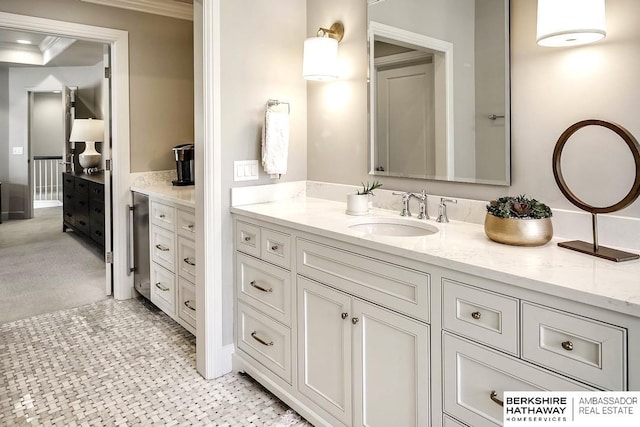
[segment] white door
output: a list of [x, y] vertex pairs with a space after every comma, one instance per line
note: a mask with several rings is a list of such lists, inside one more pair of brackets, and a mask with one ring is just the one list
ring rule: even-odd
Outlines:
[[377, 147], [377, 167], [382, 167], [385, 171], [406, 176], [422, 176], [435, 174], [435, 127], [434, 72], [432, 63], [410, 65], [377, 71], [377, 127], [376, 131]]
[[[102, 109], [102, 114], [105, 125], [105, 132], [104, 141], [102, 145], [102, 167], [104, 169], [104, 191], [105, 245], [105, 260], [107, 260], [107, 255], [112, 253], [112, 221], [111, 214], [112, 208], [111, 167], [108, 171], [106, 166], [111, 163], [111, 152], [112, 148], [111, 137], [111, 94], [110, 79], [106, 72], [102, 82], [102, 98], [103, 102]], [[106, 274], [105, 287], [106, 295], [111, 295], [113, 291], [113, 264], [110, 262], [106, 262]], [[105, 43], [104, 48], [103, 60], [105, 69], [110, 68], [110, 46]]]
[[352, 333], [351, 298], [347, 295], [298, 276], [298, 390], [344, 424], [351, 425], [352, 414], [351, 409], [351, 345]]
[[73, 169], [72, 164], [75, 160], [72, 151], [72, 146], [69, 140], [74, 119], [75, 119], [75, 89], [65, 86], [62, 95], [62, 100], [64, 107], [64, 116], [63, 120], [64, 134], [63, 166], [62, 170], [70, 173]]
[[426, 426], [430, 425], [429, 360], [429, 331], [428, 326], [403, 316], [362, 301], [355, 298], [353, 305], [354, 316], [359, 319], [354, 328], [353, 350], [354, 384], [354, 426], [384, 427], [389, 426]]

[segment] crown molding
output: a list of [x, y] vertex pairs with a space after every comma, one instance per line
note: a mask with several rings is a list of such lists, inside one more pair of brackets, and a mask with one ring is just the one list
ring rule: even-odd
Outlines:
[[81, 0], [81, 1], [108, 6], [155, 14], [186, 20], [193, 20], [193, 5], [182, 1], [172, 0]]

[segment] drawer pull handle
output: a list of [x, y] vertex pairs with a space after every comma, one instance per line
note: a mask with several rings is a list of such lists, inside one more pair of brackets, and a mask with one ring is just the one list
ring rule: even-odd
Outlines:
[[257, 284], [255, 280], [254, 280], [250, 282], [250, 284], [251, 286], [263, 292], [267, 292], [268, 293], [273, 291], [273, 289], [271, 288], [266, 288], [261, 286]]
[[562, 348], [568, 351], [572, 351], [574, 347], [573, 343], [570, 341], [565, 341], [561, 343]]
[[189, 300], [185, 301], [184, 300], [184, 305], [189, 309], [193, 311], [196, 311], [196, 309], [193, 305], [192, 307], [192, 302]]
[[193, 231], [195, 227], [195, 225], [193, 224], [188, 224], [187, 227], [188, 230]]
[[471, 313], [471, 317], [476, 320], [480, 319], [481, 317], [481, 312], [477, 311]]
[[165, 214], [161, 213], [160, 215], [159, 213], [159, 218], [162, 219], [166, 218], [165, 217]]
[[156, 288], [157, 288], [162, 291], [165, 292], [169, 291], [171, 289], [168, 287], [163, 287], [160, 282], [156, 282], [158, 283], [155, 283]]
[[170, 250], [169, 248], [164, 246], [160, 244], [156, 244], [155, 247], [161, 251], [166, 252]]
[[277, 251], [279, 248], [277, 244], [275, 246], [274, 244], [271, 248], [272, 251]]
[[244, 239], [245, 242], [250, 242], [252, 240], [251, 236], [245, 236]]
[[348, 313], [345, 312], [341, 314], [341, 317], [343, 320], [347, 318], [348, 317]]
[[188, 257], [183, 260], [183, 261], [189, 265], [194, 266], [196, 265], [194, 261], [189, 257]]
[[359, 322], [359, 318], [355, 317], [353, 318], [352, 319], [352, 324], [355, 325]]
[[257, 336], [257, 332], [255, 331], [254, 330], [251, 334], [252, 337], [257, 341], [262, 344], [266, 346], [272, 346], [274, 345], [273, 341], [267, 342]]
[[497, 397], [498, 395], [496, 391], [494, 390], [493, 389], [490, 393], [490, 396], [491, 400], [497, 404], [502, 407], [504, 406], [504, 402]]

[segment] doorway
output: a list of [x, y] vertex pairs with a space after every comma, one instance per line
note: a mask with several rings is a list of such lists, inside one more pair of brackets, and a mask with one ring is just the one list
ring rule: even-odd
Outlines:
[[111, 53], [110, 74], [111, 97], [113, 114], [110, 119], [111, 137], [109, 147], [106, 143], [102, 155], [113, 160], [107, 174], [110, 179], [105, 180], [105, 194], [112, 194], [111, 198], [105, 198], [105, 212], [113, 212], [112, 221], [105, 221], [105, 249], [112, 262], [106, 264], [105, 293], [110, 293], [113, 282], [113, 294], [116, 299], [127, 299], [132, 297], [132, 279], [126, 269], [127, 240], [126, 231], [127, 214], [125, 207], [130, 198], [129, 187], [129, 87], [128, 64], [128, 32], [106, 28], [0, 12], [0, 28], [41, 33], [48, 33], [63, 37], [100, 43], [109, 45]]

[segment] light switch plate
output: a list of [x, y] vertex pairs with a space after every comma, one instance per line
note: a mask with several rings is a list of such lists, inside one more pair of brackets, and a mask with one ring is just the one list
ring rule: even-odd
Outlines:
[[258, 160], [245, 160], [243, 161], [234, 161], [234, 181], [239, 181], [258, 180], [259, 176]]
[[13, 155], [22, 155], [24, 154], [23, 147], [19, 146], [20, 147], [12, 147], [13, 149], [12, 151]]

